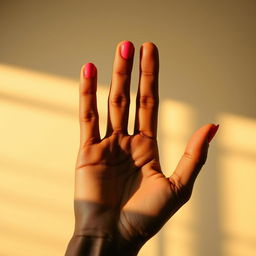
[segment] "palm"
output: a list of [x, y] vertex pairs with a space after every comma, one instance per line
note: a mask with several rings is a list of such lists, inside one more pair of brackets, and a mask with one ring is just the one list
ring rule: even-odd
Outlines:
[[[116, 213], [111, 221], [125, 239], [131, 241], [138, 238], [144, 239], [148, 238], [160, 229], [166, 219], [170, 217], [170, 213], [176, 209], [180, 202], [174, 199], [175, 194], [169, 180], [162, 174], [159, 161], [157, 144], [156, 140], [140, 134], [134, 136], [122, 135], [111, 135], [97, 144], [87, 146], [80, 150], [77, 166], [77, 173], [82, 173], [82, 175], [77, 175], [77, 179], [82, 179], [77, 184], [81, 185], [81, 181], [84, 185], [78, 189], [80, 198], [86, 201], [92, 201], [101, 205], [105, 205], [112, 214], [113, 208]], [[163, 215], [160, 222], [158, 216]], [[86, 187], [93, 188], [87, 191]]]
[[121, 58], [120, 45], [117, 46], [113, 75], [109, 97], [107, 130], [104, 140], [100, 138], [96, 98], [97, 72], [95, 68], [93, 78], [81, 72], [80, 101], [80, 147], [76, 166], [75, 207], [77, 234], [82, 235], [89, 233], [94, 235], [99, 231], [104, 234], [117, 235], [121, 239], [134, 243], [139, 240], [141, 244], [156, 233], [177, 209], [189, 199], [194, 181], [206, 158], [209, 134], [213, 126], [209, 125], [203, 127], [194, 134], [186, 149], [185, 153], [171, 177], [166, 178], [161, 170], [159, 159], [157, 141], [158, 79], [158, 50], [152, 43], [146, 43], [141, 53], [140, 74], [140, 82], [137, 95], [136, 113], [134, 131], [134, 135], [128, 135], [127, 130], [129, 107], [129, 94], [130, 78], [133, 61], [132, 55], [127, 58]]

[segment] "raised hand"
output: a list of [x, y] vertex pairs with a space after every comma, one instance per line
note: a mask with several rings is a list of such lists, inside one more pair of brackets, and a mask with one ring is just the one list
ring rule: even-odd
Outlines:
[[88, 63], [81, 68], [80, 96], [80, 144], [75, 173], [75, 210], [76, 224], [74, 234], [69, 244], [66, 255], [136, 255], [143, 244], [158, 231], [171, 216], [190, 198], [194, 182], [201, 168], [206, 160], [209, 143], [217, 131], [218, 126], [208, 123], [193, 134], [180, 161], [170, 177], [166, 177], [162, 172], [159, 160], [157, 141], [157, 116], [159, 100], [158, 91], [159, 55], [157, 47], [152, 43], [148, 42], [143, 44], [140, 51], [140, 75], [136, 103], [136, 114], [133, 134], [129, 135], [127, 130], [130, 96], [130, 83], [134, 52], [134, 45], [128, 41], [122, 41], [117, 46], [116, 50], [111, 84], [108, 101], [108, 120], [105, 138], [101, 139], [99, 131], [99, 123], [96, 99], [97, 79], [97, 69], [92, 63]]

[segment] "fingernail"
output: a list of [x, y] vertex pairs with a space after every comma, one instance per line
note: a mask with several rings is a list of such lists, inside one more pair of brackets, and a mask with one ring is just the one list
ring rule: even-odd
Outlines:
[[87, 63], [84, 68], [84, 77], [87, 78], [94, 78], [96, 74], [96, 68], [94, 64], [92, 63]]
[[129, 41], [124, 42], [121, 46], [121, 55], [124, 59], [128, 59], [132, 57], [134, 52], [134, 48], [133, 44]]
[[219, 124], [217, 125], [212, 126], [208, 135], [208, 142], [209, 144], [214, 137], [218, 130], [219, 126]]

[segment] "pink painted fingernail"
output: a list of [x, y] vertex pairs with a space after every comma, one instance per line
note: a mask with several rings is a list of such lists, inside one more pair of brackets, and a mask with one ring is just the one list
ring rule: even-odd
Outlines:
[[84, 77], [87, 78], [94, 78], [96, 74], [96, 68], [94, 64], [92, 63], [87, 63], [84, 68]]
[[212, 126], [208, 135], [208, 142], [209, 144], [214, 137], [218, 130], [219, 126], [219, 124], [217, 125]]
[[128, 59], [132, 57], [134, 53], [134, 48], [133, 44], [129, 41], [124, 42], [121, 46], [121, 55], [124, 59]]

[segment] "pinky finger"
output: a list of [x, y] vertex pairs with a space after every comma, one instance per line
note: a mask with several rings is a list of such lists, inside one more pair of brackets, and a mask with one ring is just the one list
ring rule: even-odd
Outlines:
[[80, 132], [80, 145], [91, 144], [96, 142], [100, 140], [99, 125], [99, 121], [97, 107], [96, 90], [97, 92], [97, 69], [93, 63], [88, 63], [83, 65], [81, 69], [80, 76], [79, 102], [79, 110]]

